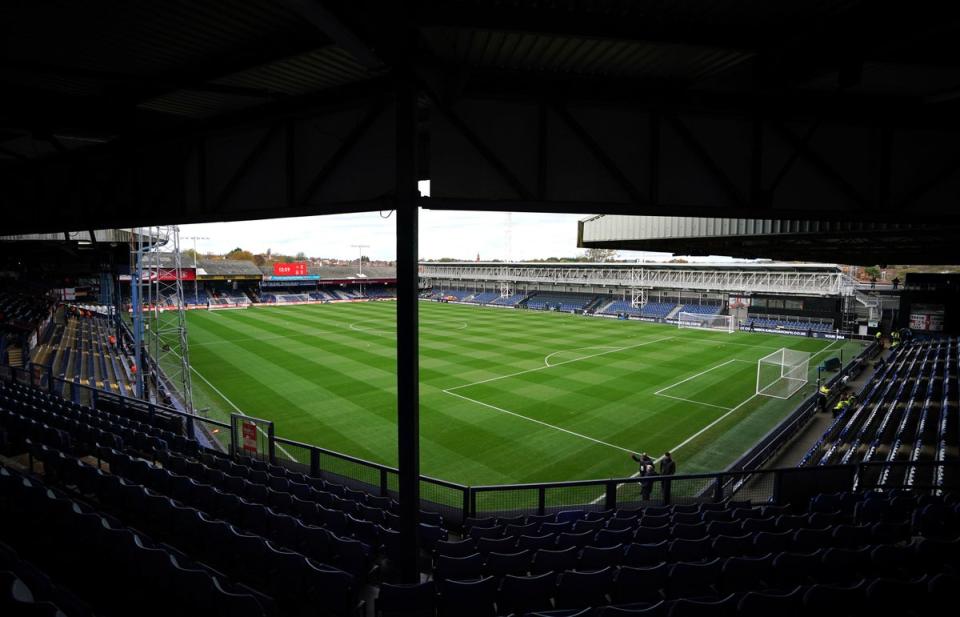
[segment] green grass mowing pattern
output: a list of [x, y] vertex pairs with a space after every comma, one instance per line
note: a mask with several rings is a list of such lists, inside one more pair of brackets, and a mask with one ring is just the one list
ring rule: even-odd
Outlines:
[[[842, 350], [844, 360], [852, 359], [862, 344], [763, 334], [710, 332], [635, 321], [609, 320], [562, 314], [421, 302], [421, 467], [424, 474], [474, 485], [630, 476], [636, 469], [627, 452], [643, 450], [655, 455], [674, 448], [680, 471], [689, 473], [722, 470], [778, 423], [813, 387], [812, 383], [788, 401], [754, 396], [757, 359], [783, 346], [818, 353], [811, 360], [811, 382], [818, 363]], [[188, 314], [194, 395], [197, 407], [209, 407], [212, 417], [226, 418], [236, 405], [246, 414], [275, 420], [277, 435], [391, 465], [396, 463], [395, 305], [391, 302], [257, 308], [235, 311], [192, 311]], [[303, 462], [307, 453], [288, 447], [289, 454]]]

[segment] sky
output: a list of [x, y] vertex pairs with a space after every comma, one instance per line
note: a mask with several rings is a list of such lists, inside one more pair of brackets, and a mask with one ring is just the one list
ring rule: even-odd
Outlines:
[[[185, 225], [180, 227], [181, 248], [185, 249], [194, 247], [193, 235], [205, 239], [196, 239], [197, 250], [202, 253], [225, 253], [237, 247], [256, 253], [264, 253], [269, 247], [274, 253], [295, 254], [301, 251], [310, 257], [355, 258], [361, 250], [351, 245], [369, 245], [362, 252], [373, 260], [392, 260], [395, 256], [395, 216], [386, 212], [366, 213], [224, 223]], [[473, 261], [479, 253], [481, 260], [504, 259], [521, 260], [550, 257], [571, 257], [584, 254], [576, 245], [578, 220], [586, 217], [577, 215], [512, 213], [512, 250], [508, 250], [506, 229], [507, 213], [433, 211], [420, 209], [420, 258], [425, 259], [448, 257]]]
[[[263, 254], [269, 249], [274, 253], [294, 255], [302, 251], [309, 257], [350, 259], [358, 257], [360, 250], [352, 245], [368, 245], [362, 253], [374, 260], [393, 260], [395, 256], [395, 216], [389, 211], [238, 222], [185, 225], [180, 227], [181, 248], [196, 248], [201, 253], [223, 254], [237, 248]], [[479, 253], [480, 260], [526, 260], [551, 257], [576, 257], [585, 252], [577, 247], [577, 222], [590, 215], [456, 211], [420, 210], [420, 259], [452, 258], [473, 261]], [[667, 253], [621, 251], [617, 258], [624, 259], [663, 260], [672, 257]], [[506, 232], [508, 216], [511, 221], [510, 241]], [[429, 186], [421, 186], [421, 192], [427, 193]]]

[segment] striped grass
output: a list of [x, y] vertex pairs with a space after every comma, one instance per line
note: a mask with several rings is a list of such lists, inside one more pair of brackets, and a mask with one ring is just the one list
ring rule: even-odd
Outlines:
[[[813, 387], [812, 383], [788, 401], [754, 396], [757, 359], [783, 346], [812, 352], [811, 381], [817, 363], [842, 352], [845, 362], [857, 354], [861, 343], [750, 333], [709, 332], [641, 322], [600, 319], [564, 314], [420, 302], [420, 357], [421, 469], [428, 475], [473, 485], [532, 482], [628, 476], [636, 470], [628, 453], [643, 450], [656, 456], [671, 448], [682, 473], [723, 470], [785, 417]], [[191, 311], [188, 316], [195, 402], [221, 420], [236, 410], [274, 421], [278, 435], [385, 464], [396, 465], [396, 408], [395, 303], [379, 302], [256, 308], [233, 311]]]

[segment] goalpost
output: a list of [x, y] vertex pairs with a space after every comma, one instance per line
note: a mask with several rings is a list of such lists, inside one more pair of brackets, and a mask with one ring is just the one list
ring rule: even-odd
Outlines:
[[734, 322], [733, 317], [729, 315], [703, 314], [680, 312], [677, 317], [677, 323], [679, 328], [688, 328], [725, 331], [729, 333], [734, 332]]
[[756, 395], [760, 395], [783, 399], [789, 398], [808, 382], [810, 352], [782, 348], [758, 360], [756, 390]]

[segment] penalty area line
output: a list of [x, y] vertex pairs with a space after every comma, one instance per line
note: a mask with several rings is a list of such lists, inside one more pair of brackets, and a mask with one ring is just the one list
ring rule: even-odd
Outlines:
[[729, 411], [731, 408], [710, 403], [675, 396], [667, 394], [655, 393], [655, 395], [672, 399], [700, 405], [702, 405]]
[[[682, 448], [723, 420], [755, 398], [758, 394], [754, 394], [731, 409], [687, 438], [679, 444], [666, 451], [673, 453]], [[606, 497], [599, 497], [589, 503], [594, 504], [603, 501]], [[639, 471], [631, 475], [630, 478], [634, 478], [639, 477]], [[663, 457], [654, 458], [654, 463], [658, 463]], [[616, 488], [618, 490], [624, 485], [619, 483]], [[661, 475], [657, 477], [662, 479]]]
[[532, 422], [577, 437], [602, 445], [632, 454], [634, 451], [579, 433], [533, 418], [508, 410], [447, 390], [443, 390], [444, 393], [488, 408], [498, 412], [506, 414]]
[[611, 348], [610, 350], [556, 363], [524, 370], [508, 374], [482, 380], [449, 388], [443, 391], [450, 393], [451, 391], [491, 382], [551, 368], [608, 354], [662, 342], [676, 338], [671, 336], [643, 342], [633, 345], [616, 348]]

